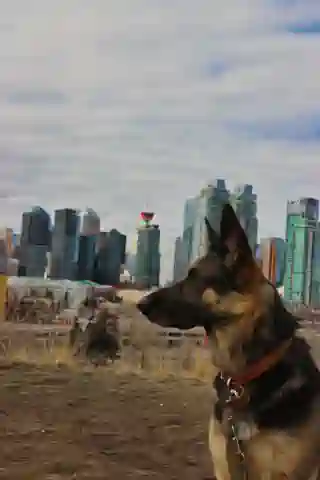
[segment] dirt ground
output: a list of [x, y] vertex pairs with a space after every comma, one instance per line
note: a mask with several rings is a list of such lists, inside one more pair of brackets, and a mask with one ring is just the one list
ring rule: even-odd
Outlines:
[[[120, 365], [95, 368], [72, 363], [62, 356], [65, 333], [60, 337], [35, 333], [32, 328], [23, 330], [2, 325], [0, 336], [0, 480], [125, 480], [130, 479], [171, 480], [212, 480], [212, 468], [207, 446], [207, 430], [211, 407], [211, 376], [210, 371], [206, 381], [187, 378], [180, 373], [187, 370], [200, 378], [206, 371], [208, 361], [203, 348], [182, 349], [125, 349]], [[320, 338], [315, 331], [310, 330], [305, 332], [319, 360]], [[145, 337], [145, 333], [138, 332], [137, 338]]]
[[0, 362], [0, 479], [10, 480], [107, 479], [113, 480], [140, 479], [190, 479], [208, 480], [212, 478], [211, 464], [207, 449], [207, 424], [210, 411], [210, 388], [201, 382], [180, 379], [152, 380], [137, 374], [113, 371], [112, 367], [83, 371], [70, 370], [66, 367], [32, 366], [21, 363], [4, 362]]

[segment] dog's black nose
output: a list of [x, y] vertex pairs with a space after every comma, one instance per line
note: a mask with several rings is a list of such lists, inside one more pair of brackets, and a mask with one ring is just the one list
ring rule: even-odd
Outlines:
[[137, 307], [140, 311], [142, 314], [147, 315], [150, 311], [150, 301], [148, 297], [148, 295], [147, 295], [143, 297], [142, 298], [137, 304]]

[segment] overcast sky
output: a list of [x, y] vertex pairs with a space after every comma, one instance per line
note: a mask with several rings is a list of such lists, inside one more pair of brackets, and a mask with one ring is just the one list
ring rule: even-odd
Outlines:
[[105, 229], [115, 227], [129, 234], [134, 235], [140, 209], [153, 209], [161, 226], [164, 276], [171, 276], [172, 246], [182, 227], [183, 202], [216, 176], [228, 179], [230, 188], [239, 182], [252, 183], [257, 194], [261, 235], [284, 235], [286, 200], [305, 195], [320, 197], [320, 0], [11, 0], [2, 5], [0, 26], [0, 223], [19, 229], [21, 212], [37, 203], [50, 210], [61, 207], [94, 208], [100, 214]]

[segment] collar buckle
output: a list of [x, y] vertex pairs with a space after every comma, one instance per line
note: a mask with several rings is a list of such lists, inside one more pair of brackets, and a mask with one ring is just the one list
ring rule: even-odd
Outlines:
[[220, 399], [225, 406], [229, 406], [235, 403], [237, 403], [243, 400], [245, 396], [245, 387], [241, 384], [235, 381], [232, 376], [224, 376], [222, 372], [220, 372], [217, 379], [216, 385], [218, 388], [218, 395]]
[[232, 377], [228, 377], [224, 380], [229, 393], [229, 397], [226, 401], [227, 404], [233, 403], [235, 401], [241, 400], [244, 396], [245, 390], [243, 385], [241, 384], [236, 383]]

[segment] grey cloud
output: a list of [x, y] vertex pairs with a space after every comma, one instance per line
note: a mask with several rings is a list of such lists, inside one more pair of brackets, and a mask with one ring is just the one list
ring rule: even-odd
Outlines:
[[62, 92], [50, 90], [44, 91], [31, 91], [17, 90], [8, 94], [7, 99], [9, 103], [26, 105], [35, 106], [42, 105], [47, 107], [51, 105], [64, 105], [67, 101], [67, 96], [62, 93]]
[[[320, 70], [314, 60], [319, 48], [318, 40], [301, 35], [297, 38], [278, 28], [311, 18], [311, 2], [296, 2], [294, 10], [280, 9], [266, 0], [235, 0], [231, 2], [178, 0], [172, 3], [157, 0], [117, 1], [28, 0], [29, 5], [13, 0], [2, 10], [2, 22], [13, 27], [0, 29], [0, 59], [3, 66], [0, 73], [0, 168], [1, 222], [19, 228], [21, 211], [38, 203], [50, 211], [61, 206], [85, 207], [90, 206], [100, 213], [105, 228], [116, 227], [130, 234], [129, 245], [133, 244], [139, 211], [144, 208], [154, 209], [161, 225], [164, 277], [171, 274], [172, 245], [181, 228], [183, 204], [186, 197], [196, 194], [203, 184], [218, 176], [228, 178], [230, 187], [239, 182], [252, 182], [258, 194], [262, 235], [283, 234], [286, 199], [307, 194], [318, 196], [316, 181], [320, 150], [318, 141], [297, 143], [279, 132], [277, 139], [260, 136], [259, 125], [285, 125], [297, 116], [310, 115], [320, 100]], [[258, 129], [248, 136], [253, 124]]]

